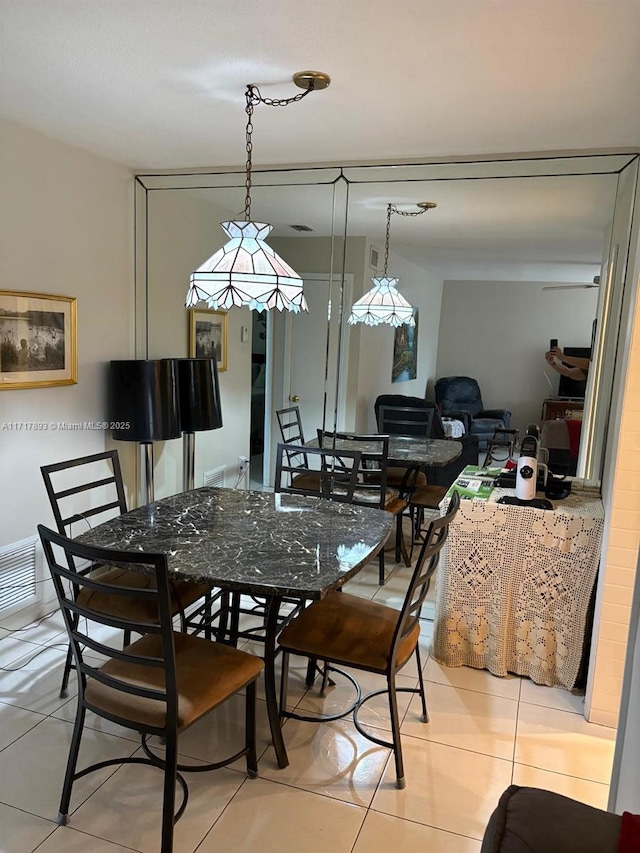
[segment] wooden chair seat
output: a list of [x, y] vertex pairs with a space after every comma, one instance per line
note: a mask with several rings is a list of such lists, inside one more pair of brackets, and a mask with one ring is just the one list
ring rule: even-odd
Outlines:
[[[387, 468], [387, 485], [394, 488], [399, 488], [404, 485], [407, 473], [407, 468], [391, 466]], [[415, 482], [415, 486], [423, 486], [427, 484], [427, 479], [424, 473], [421, 471], [416, 473]], [[369, 481], [373, 483], [380, 482], [380, 473], [372, 472], [368, 476]]]
[[[398, 623], [398, 611], [385, 605], [346, 593], [333, 592], [307, 608], [280, 634], [280, 645], [293, 653], [321, 659], [329, 658], [333, 661], [381, 673], [387, 672], [394, 633]], [[419, 625], [415, 624], [409, 633], [397, 645], [395, 667], [400, 669], [414, 652], [420, 633]]]
[[[133, 599], [84, 588], [78, 594], [78, 603], [98, 612], [126, 619], [142, 619], [157, 623], [158, 614], [147, 600]], [[104, 584], [122, 586], [132, 589], [155, 589], [155, 578], [145, 574], [111, 566], [104, 566], [91, 572], [90, 577], [98, 579]], [[173, 616], [177, 615], [209, 593], [211, 589], [208, 585], [191, 583], [183, 581], [174, 581], [170, 583], [172, 595], [171, 604]]]
[[445, 496], [448, 490], [446, 486], [430, 485], [425, 485], [417, 488], [410, 496], [410, 504], [423, 508], [438, 509], [440, 503]]
[[[219, 705], [236, 692], [243, 689], [260, 675], [264, 665], [261, 659], [226, 645], [215, 643], [193, 635], [173, 632], [177, 678], [178, 715], [177, 719], [178, 731], [185, 728]], [[128, 693], [105, 684], [93, 678], [88, 678], [85, 693], [86, 702], [108, 714], [128, 719], [132, 724], [156, 727], [166, 727], [166, 702]], [[165, 672], [163, 668], [152, 668], [111, 659], [99, 669], [102, 673], [139, 688], [164, 689]], [[127, 653], [144, 657], [162, 657], [161, 636], [147, 635], [125, 648]], [[211, 674], [211, 678], [204, 678], [203, 673]]]

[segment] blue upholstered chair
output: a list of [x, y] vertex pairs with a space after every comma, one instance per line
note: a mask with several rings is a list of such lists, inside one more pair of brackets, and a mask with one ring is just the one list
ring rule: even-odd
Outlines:
[[440, 408], [443, 416], [457, 419], [462, 421], [468, 434], [478, 436], [480, 449], [486, 449], [488, 442], [492, 437], [496, 429], [504, 429], [509, 427], [511, 411], [504, 409], [485, 409], [482, 400], [480, 389], [476, 380], [470, 377], [462, 376], [441, 377], [435, 384], [436, 401]]

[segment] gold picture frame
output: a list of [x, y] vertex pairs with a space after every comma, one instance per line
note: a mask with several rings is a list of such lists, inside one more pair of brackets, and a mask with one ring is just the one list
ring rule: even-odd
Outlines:
[[12, 390], [77, 384], [77, 298], [48, 294], [0, 290], [0, 390]]
[[194, 308], [189, 310], [189, 357], [215, 357], [218, 373], [227, 371], [228, 329], [228, 321], [227, 312], [208, 309], [200, 309]]

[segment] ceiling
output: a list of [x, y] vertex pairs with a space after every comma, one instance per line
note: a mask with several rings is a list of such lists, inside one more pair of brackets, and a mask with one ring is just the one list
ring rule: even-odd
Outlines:
[[640, 0], [251, 0], [0, 0], [2, 52], [0, 109], [3, 116], [138, 170], [203, 168], [244, 163], [244, 88], [252, 81], [269, 97], [286, 97], [297, 91], [289, 81], [293, 72], [309, 67], [331, 74], [331, 87], [285, 109], [255, 108], [254, 164], [389, 161], [468, 155], [640, 146]]

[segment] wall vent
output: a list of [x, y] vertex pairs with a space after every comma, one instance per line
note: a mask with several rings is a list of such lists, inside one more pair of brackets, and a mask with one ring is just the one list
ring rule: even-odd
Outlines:
[[42, 589], [42, 552], [38, 537], [34, 536], [16, 542], [0, 548], [0, 614], [7, 616], [28, 606], [35, 604], [40, 600]]
[[312, 228], [306, 225], [300, 224], [293, 224], [289, 226], [290, 228], [299, 232], [312, 232], [313, 230]]
[[227, 466], [223, 465], [205, 472], [203, 476], [203, 485], [206, 487], [224, 487], [226, 483], [226, 470]]
[[370, 249], [370, 267], [377, 271], [379, 262], [379, 252], [373, 245]]

